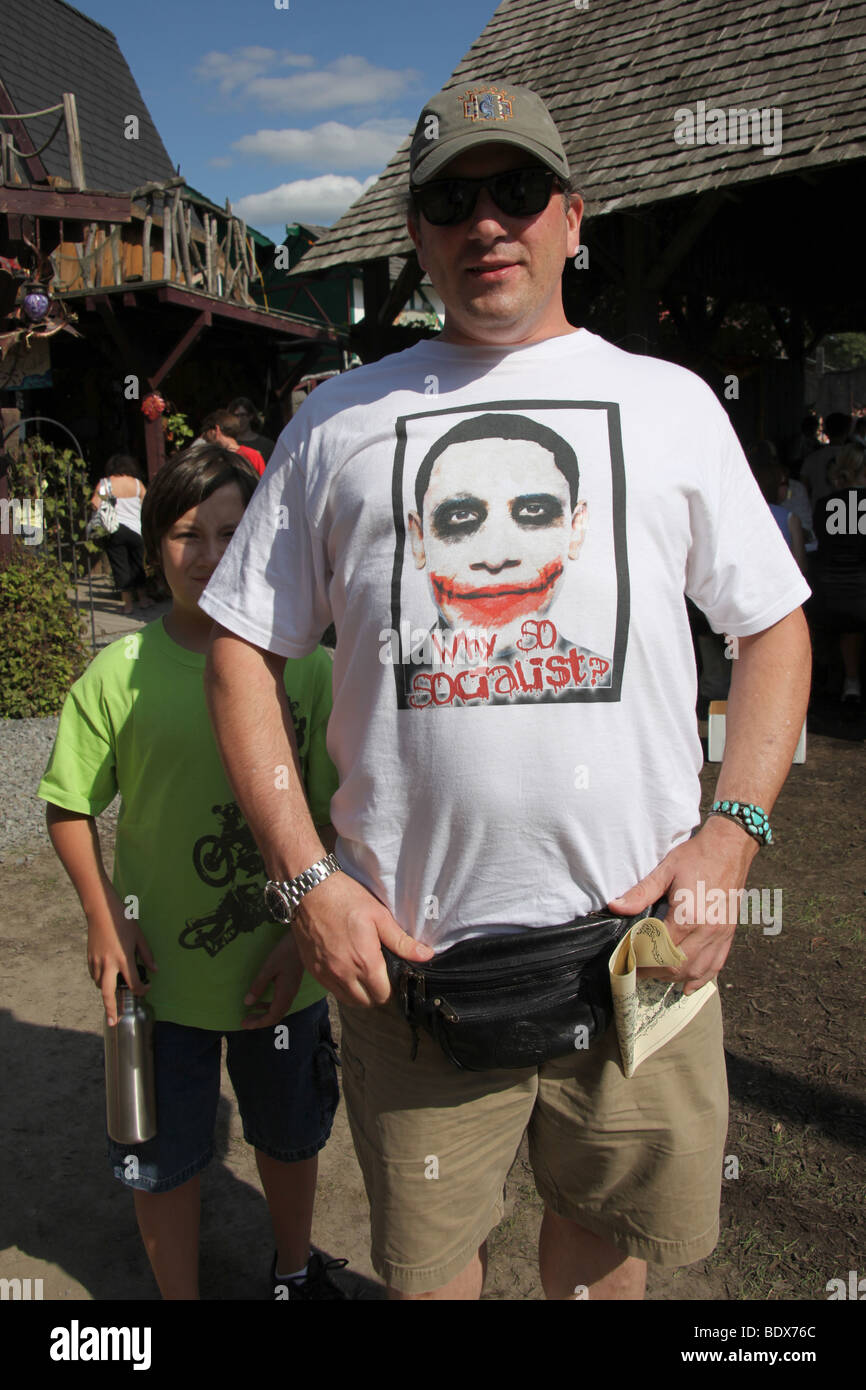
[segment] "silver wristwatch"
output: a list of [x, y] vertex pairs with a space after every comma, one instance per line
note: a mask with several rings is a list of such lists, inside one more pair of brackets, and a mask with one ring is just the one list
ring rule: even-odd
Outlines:
[[287, 925], [291, 923], [302, 898], [310, 891], [333, 873], [340, 871], [341, 867], [334, 854], [330, 853], [290, 881], [268, 881], [264, 890], [266, 904], [274, 920]]

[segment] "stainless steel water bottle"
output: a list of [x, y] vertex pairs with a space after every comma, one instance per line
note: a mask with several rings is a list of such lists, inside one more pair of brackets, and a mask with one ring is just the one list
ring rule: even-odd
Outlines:
[[143, 999], [132, 992], [119, 973], [116, 987], [117, 1023], [113, 1028], [104, 1020], [107, 1125], [109, 1136], [118, 1143], [142, 1143], [156, 1134], [156, 1111], [153, 1048], [153, 1022], [151, 1012]]

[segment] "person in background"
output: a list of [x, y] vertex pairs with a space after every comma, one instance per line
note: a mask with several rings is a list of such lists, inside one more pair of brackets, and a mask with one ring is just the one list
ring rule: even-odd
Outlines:
[[747, 455], [752, 471], [764, 497], [801, 570], [805, 575], [807, 566], [804, 529], [800, 519], [785, 501], [788, 485], [783, 468], [779, 462], [772, 444], [766, 440], [749, 448]]
[[789, 475], [795, 478], [800, 478], [802, 465], [806, 457], [820, 446], [819, 431], [819, 417], [811, 408], [802, 419], [799, 431], [790, 439], [785, 454]]
[[110, 492], [115, 498], [119, 525], [117, 530], [104, 538], [103, 545], [111, 566], [115, 587], [120, 591], [124, 615], [131, 616], [137, 607], [143, 611], [154, 606], [146, 591], [141, 524], [141, 503], [147, 491], [141, 479], [140, 466], [134, 457], [117, 452], [108, 461], [105, 475], [100, 479], [90, 501], [91, 507], [95, 513]]
[[828, 415], [824, 423], [829, 444], [818, 447], [806, 457], [803, 463], [800, 476], [808, 491], [813, 507], [813, 518], [815, 502], [826, 495], [829, 489], [828, 471], [848, 437], [851, 426], [851, 416], [840, 412], [835, 412]]
[[[805, 551], [807, 555], [817, 549], [817, 541], [813, 530], [812, 511], [808, 493], [803, 483], [791, 475], [791, 469], [785, 470], [781, 463], [775, 446], [771, 441], [763, 440], [749, 446], [745, 451], [751, 467], [756, 474], [756, 465], [769, 465], [781, 479], [778, 496], [766, 499], [774, 506], [780, 505], [789, 513], [798, 518], [802, 529]], [[790, 532], [783, 526], [783, 532], [789, 540]]]
[[239, 419], [241, 428], [239, 439], [240, 443], [258, 451], [267, 463], [274, 448], [274, 441], [268, 437], [257, 432], [261, 424], [261, 418], [251, 400], [240, 395], [230, 402], [227, 409]]
[[201, 426], [201, 438], [210, 443], [215, 443], [232, 452], [237, 452], [251, 464], [260, 477], [265, 469], [265, 460], [258, 450], [239, 442], [240, 424], [238, 417], [229, 411], [217, 410], [205, 417]]
[[816, 501], [814, 515], [818, 543], [812, 573], [814, 595], [809, 613], [810, 621], [838, 635], [844, 670], [844, 679], [841, 696], [843, 704], [856, 711], [862, 703], [860, 672], [866, 628], [866, 446], [855, 438], [842, 448], [830, 468], [827, 494]]

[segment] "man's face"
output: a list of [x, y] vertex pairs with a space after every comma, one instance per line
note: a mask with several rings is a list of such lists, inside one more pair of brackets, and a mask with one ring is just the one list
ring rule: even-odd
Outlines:
[[[407, 224], [423, 268], [427, 271], [446, 308], [445, 340], [465, 344], [510, 344], [538, 341], [572, 331], [562, 308], [561, 281], [565, 259], [578, 251], [582, 200], [575, 196], [566, 215], [561, 194], [555, 187], [545, 210], [531, 217], [510, 217], [498, 209], [486, 188], [481, 190], [470, 218], [454, 227], [434, 227], [421, 213], [416, 224], [410, 216]], [[532, 156], [514, 147], [487, 143], [452, 160], [436, 177], [479, 177], [537, 164]]]
[[569, 484], [548, 450], [535, 442], [493, 439], [455, 444], [444, 451], [433, 467], [423, 505], [423, 518], [411, 511], [408, 528], [417, 569], [427, 568], [432, 598], [446, 625], [454, 631], [478, 628], [498, 633], [498, 650], [512, 644], [525, 618], [546, 614], [563, 582], [567, 561], [577, 557], [586, 527], [586, 503], [580, 501], [572, 511]]

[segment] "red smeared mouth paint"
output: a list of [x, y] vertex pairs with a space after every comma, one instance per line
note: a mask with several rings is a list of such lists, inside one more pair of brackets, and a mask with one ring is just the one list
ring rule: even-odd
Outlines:
[[544, 567], [533, 584], [526, 586], [507, 584], [468, 588], [454, 583], [444, 576], [431, 574], [431, 581], [438, 606], [443, 612], [446, 607], [455, 610], [463, 619], [480, 626], [505, 625], [531, 613], [537, 612], [549, 598], [552, 590], [563, 573], [563, 562], [558, 560]]

